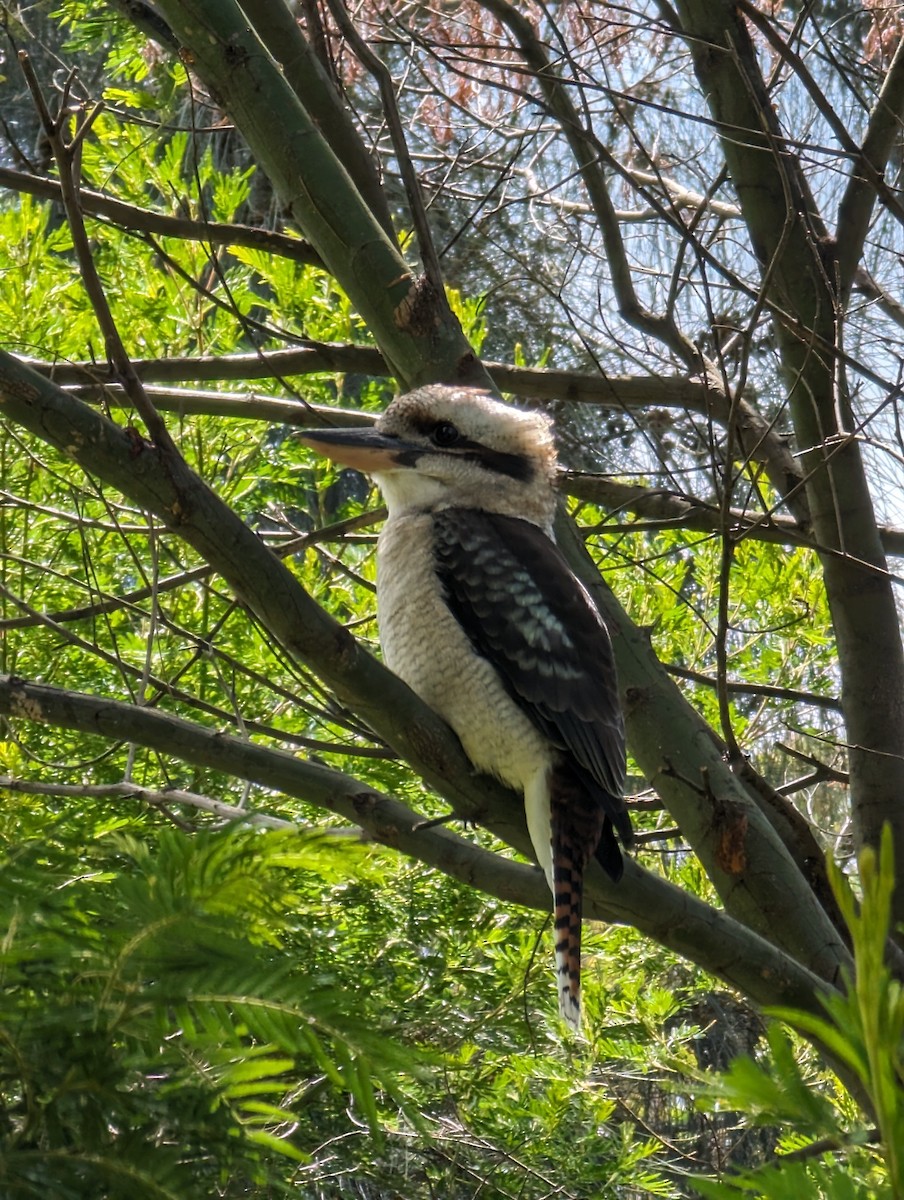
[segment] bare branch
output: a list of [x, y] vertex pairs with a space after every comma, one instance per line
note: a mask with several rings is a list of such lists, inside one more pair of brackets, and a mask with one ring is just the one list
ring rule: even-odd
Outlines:
[[[484, 362], [484, 369], [498, 390], [531, 400], [595, 404], [620, 410], [650, 407], [686, 410], [723, 423], [728, 420], [732, 401], [721, 390], [698, 378], [658, 376], [619, 376], [564, 369], [519, 367], [497, 362]], [[204, 381], [288, 377], [324, 371], [350, 371], [382, 376], [392, 373], [381, 353], [372, 347], [307, 341], [299, 349], [243, 355], [137, 360], [132, 364], [141, 378], [148, 382]], [[763, 462], [782, 496], [801, 488], [802, 474], [786, 442], [752, 404], [741, 398], [735, 402], [736, 430], [745, 454], [753, 462]], [[112, 378], [93, 364], [51, 364], [25, 358], [24, 362], [62, 385], [98, 385]], [[275, 419], [289, 420], [291, 408], [272, 409]], [[298, 423], [310, 424], [307, 414], [296, 408]], [[336, 423], [347, 423], [346, 415], [339, 410]], [[258, 400], [258, 412], [263, 404], [275, 405], [279, 402]], [[362, 423], [359, 414], [350, 423]]]
[[792, 67], [795, 77], [802, 83], [813, 104], [835, 136], [839, 145], [852, 162], [852, 169], [847, 188], [840, 204], [836, 233], [840, 271], [840, 290], [844, 295], [849, 289], [861, 255], [876, 195], [880, 195], [889, 210], [900, 220], [904, 220], [904, 208], [897, 196], [885, 182], [883, 173], [887, 158], [900, 135], [902, 110], [904, 102], [904, 57], [901, 44], [885, 78], [862, 148], [858, 146], [826, 97], [823, 89], [811, 73], [805, 61], [781, 35], [773, 22], [749, 0], [738, 0], [739, 9], [777, 53]]
[[170, 806], [176, 804], [200, 810], [225, 821], [241, 821], [250, 825], [267, 828], [288, 830], [300, 828], [296, 823], [217, 800], [210, 797], [176, 788], [157, 790], [138, 785], [128, 780], [102, 785], [48, 783], [44, 781], [2, 776], [0, 780], [0, 788], [26, 795], [45, 795], [64, 798], [107, 799], [117, 800], [123, 798], [135, 799], [150, 806]]
[[[396, 800], [339, 771], [200, 726], [158, 711], [0, 676], [0, 711], [10, 718], [43, 722], [141, 744], [192, 763], [220, 771], [321, 807], [362, 828], [376, 841], [440, 869], [492, 895], [543, 910], [549, 905], [546, 887], [540, 870], [508, 861], [442, 827], [422, 828], [422, 816]], [[224, 806], [220, 815], [234, 815], [236, 806]], [[252, 816], [239, 808], [241, 820]], [[122, 784], [113, 786], [122, 793]]]
[[[837, 712], [841, 712], [841, 703], [836, 697], [822, 696], [803, 690], [774, 685], [732, 680], [726, 680], [724, 686], [729, 694], [760, 696], [810, 705], [814, 707]], [[666, 669], [671, 676], [713, 688], [718, 687], [718, 680], [703, 673], [673, 664], [667, 662]]]
[[[624, 483], [599, 475], [565, 470], [562, 474], [561, 489], [565, 494], [603, 506], [612, 513], [631, 511], [645, 520], [621, 526], [608, 521], [604, 530], [616, 532], [640, 532], [679, 528], [722, 534], [725, 515], [717, 506], [686, 495], [664, 489]], [[825, 550], [801, 530], [796, 520], [771, 512], [745, 511], [733, 508], [728, 511], [728, 529], [734, 537]], [[904, 528], [882, 526], [879, 531], [886, 553], [904, 556]]]
[[600, 164], [595, 139], [588, 134], [555, 69], [529, 20], [505, 0], [480, 0], [483, 6], [495, 15], [512, 34], [535, 78], [551, 113], [557, 118], [578, 166], [605, 243], [613, 285], [621, 315], [630, 325], [658, 339], [672, 351], [689, 370], [696, 372], [701, 368], [701, 357], [695, 347], [680, 331], [670, 317], [655, 316], [641, 304], [634, 288], [631, 272], [614, 208]]

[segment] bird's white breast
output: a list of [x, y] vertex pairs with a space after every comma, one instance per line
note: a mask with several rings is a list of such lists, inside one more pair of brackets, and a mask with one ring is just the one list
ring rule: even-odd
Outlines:
[[506, 691], [494, 667], [477, 653], [445, 602], [435, 568], [432, 547], [432, 519], [429, 513], [412, 513], [389, 517], [379, 538], [377, 584], [380, 637], [386, 664], [451, 725], [474, 765], [524, 793], [536, 785], [538, 777], [545, 778], [554, 751]]

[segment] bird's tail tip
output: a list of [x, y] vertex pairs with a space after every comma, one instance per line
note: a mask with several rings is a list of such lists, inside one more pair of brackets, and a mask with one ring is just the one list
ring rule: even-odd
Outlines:
[[557, 905], [555, 925], [556, 929], [555, 966], [560, 1016], [574, 1033], [581, 1033], [581, 986], [580, 953], [581, 940], [580, 907], [573, 895], [566, 905]]
[[559, 998], [559, 1015], [572, 1033], [580, 1035], [582, 1031], [582, 1011], [579, 991], [575, 991], [567, 977], [563, 980], [560, 975]]

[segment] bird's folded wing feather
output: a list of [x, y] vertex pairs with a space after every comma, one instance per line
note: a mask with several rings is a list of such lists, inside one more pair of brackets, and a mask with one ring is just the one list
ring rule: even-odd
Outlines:
[[627, 844], [631, 839], [630, 824], [622, 801], [625, 779], [625, 742], [611, 642], [602, 618], [555, 545], [538, 526], [520, 519], [476, 510], [449, 508], [434, 512], [436, 565], [448, 604], [477, 651], [494, 665], [512, 695], [549, 740], [571, 754], [612, 800], [610, 815]]

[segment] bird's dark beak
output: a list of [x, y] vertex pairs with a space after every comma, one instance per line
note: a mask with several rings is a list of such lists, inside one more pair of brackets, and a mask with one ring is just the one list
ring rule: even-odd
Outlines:
[[383, 434], [372, 428], [307, 430], [297, 438], [316, 451], [341, 464], [369, 474], [373, 474], [411, 464], [411, 455], [421, 452], [422, 448], [406, 442], [395, 436]]

